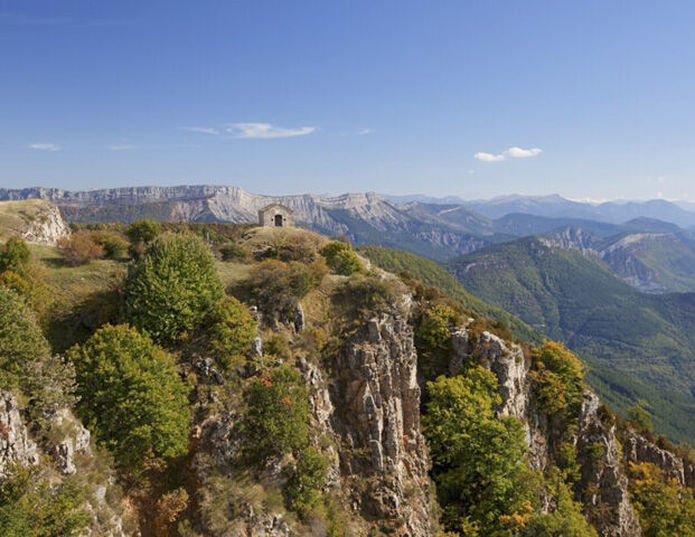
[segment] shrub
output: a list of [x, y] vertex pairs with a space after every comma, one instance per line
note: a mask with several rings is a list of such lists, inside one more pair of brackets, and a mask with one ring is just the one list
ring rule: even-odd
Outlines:
[[433, 380], [438, 376], [445, 373], [450, 359], [452, 348], [451, 337], [452, 329], [461, 324], [462, 320], [460, 314], [450, 307], [443, 304], [435, 304], [423, 308], [417, 318], [415, 330], [415, 342], [418, 353], [418, 364], [424, 379]]
[[631, 421], [636, 427], [645, 432], [651, 433], [653, 431], [653, 427], [650, 413], [638, 404], [637, 404], [627, 409], [626, 414], [627, 419]]
[[160, 343], [173, 343], [184, 339], [188, 333], [200, 327], [215, 305], [223, 297], [222, 284], [217, 274], [214, 259], [207, 246], [198, 237], [166, 234], [154, 240], [147, 248], [143, 257], [130, 267], [124, 286], [124, 304], [126, 316], [130, 323]]
[[54, 536], [69, 537], [85, 534], [90, 517], [85, 508], [86, 499], [74, 477], [67, 477], [63, 481], [51, 484], [47, 468], [42, 466], [18, 467], [12, 468], [8, 479], [0, 483], [0, 534], [4, 537], [50, 537]]
[[117, 260], [125, 258], [128, 254], [129, 244], [127, 240], [119, 233], [111, 231], [92, 231], [92, 237], [95, 242], [103, 248], [106, 258]]
[[0, 272], [11, 271], [23, 276], [31, 258], [31, 254], [29, 248], [25, 242], [18, 238], [10, 238], [0, 251]]
[[94, 259], [99, 259], [105, 256], [105, 249], [95, 241], [90, 232], [86, 231], [79, 231], [74, 233], [69, 237], [63, 237], [58, 242], [58, 248], [66, 264], [73, 266], [85, 264]]
[[151, 242], [162, 233], [162, 229], [161, 224], [153, 220], [145, 219], [141, 219], [131, 223], [126, 230], [125, 234], [133, 244], [138, 243], [148, 244]]
[[316, 506], [320, 498], [320, 490], [326, 479], [327, 463], [323, 455], [315, 447], [308, 447], [301, 452], [296, 467], [288, 479], [283, 491], [288, 507], [302, 516], [306, 516], [310, 510]]
[[150, 243], [162, 233], [162, 225], [156, 221], [145, 219], [135, 221], [129, 225], [125, 232], [131, 243], [129, 250], [130, 255], [135, 259], [139, 259], [144, 252], [148, 244]]
[[187, 399], [188, 389], [178, 375], [173, 357], [128, 325], [107, 326], [99, 330], [84, 344], [73, 347], [67, 354], [77, 370], [79, 403], [78, 410], [98, 441], [110, 449], [119, 465], [126, 469], [136, 469], [146, 457], [170, 457], [183, 454], [186, 450], [190, 413]]
[[645, 537], [677, 536], [690, 537], [695, 536], [695, 501], [692, 490], [679, 485], [676, 479], [664, 476], [663, 471], [655, 465], [650, 463], [639, 463], [629, 462], [629, 490], [633, 505], [640, 521]]
[[358, 272], [364, 271], [363, 265], [359, 258], [349, 243], [337, 241], [333, 241], [322, 248], [320, 252], [326, 259], [329, 266], [335, 273], [348, 276]]
[[249, 353], [252, 342], [256, 335], [256, 321], [245, 306], [234, 297], [226, 297], [215, 305], [208, 321], [209, 342], [211, 349], [223, 367], [229, 368], [234, 357], [244, 357]]
[[247, 407], [246, 415], [242, 423], [241, 437], [245, 440], [245, 450], [250, 459], [262, 464], [271, 457], [283, 454], [307, 446], [308, 430], [307, 425], [310, 411], [307, 391], [305, 385], [296, 369], [283, 365], [266, 371], [250, 380], [245, 390], [244, 397]]
[[541, 409], [549, 415], [571, 410], [576, 408], [581, 402], [584, 387], [583, 382], [583, 372], [581, 363], [575, 355], [559, 343], [545, 340], [544, 344], [534, 350], [534, 369], [531, 373], [533, 384], [534, 394], [540, 405]]
[[358, 317], [371, 316], [377, 313], [388, 311], [397, 304], [399, 296], [398, 287], [395, 281], [380, 278], [376, 276], [358, 274], [346, 281], [335, 290], [334, 300], [351, 312], [347, 314]]
[[30, 292], [31, 288], [30, 284], [22, 276], [10, 270], [5, 271], [0, 273], [0, 285], [5, 287], [11, 289], [21, 296], [25, 296]]
[[244, 248], [237, 244], [232, 242], [229, 242], [219, 248], [220, 254], [223, 261], [246, 261], [248, 257], [248, 252]]
[[257, 265], [247, 281], [246, 285], [258, 306], [264, 313], [276, 320], [283, 319], [292, 319], [299, 300], [318, 284], [324, 274], [325, 267], [318, 263], [307, 265], [297, 262], [291, 262], [287, 263], [276, 260], [268, 259]]
[[62, 406], [72, 403], [72, 393], [74, 374], [71, 367], [67, 365], [59, 358], [51, 355], [49, 346], [40, 329], [33, 315], [21, 297], [11, 290], [0, 286], [0, 389], [8, 390], [18, 388], [28, 399], [32, 416], [38, 416]]

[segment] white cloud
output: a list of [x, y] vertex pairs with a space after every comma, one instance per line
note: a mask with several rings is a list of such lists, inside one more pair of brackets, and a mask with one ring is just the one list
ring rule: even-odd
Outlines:
[[484, 152], [478, 152], [474, 154], [474, 158], [486, 162], [491, 162], [502, 161], [506, 159], [504, 153], [495, 155], [490, 153]]
[[474, 158], [486, 162], [497, 162], [506, 160], [508, 158], [527, 158], [534, 157], [542, 153], [542, 149], [536, 148], [525, 149], [515, 146], [507, 149], [501, 153], [495, 154], [484, 152], [479, 152], [474, 154]]
[[538, 155], [543, 151], [539, 148], [524, 149], [517, 147], [511, 147], [505, 151], [506, 155], [513, 158], [526, 158], [533, 157]]
[[363, 128], [363, 129], [358, 130], [357, 135], [363, 136], [361, 135], [368, 135], [373, 133], [374, 131], [373, 129], [369, 128]]
[[251, 122], [253, 123], [235, 123], [231, 124], [227, 127], [227, 131], [238, 138], [245, 138], [266, 139], [281, 138], [303, 136], [313, 133], [317, 128], [309, 126], [294, 128], [287, 128], [275, 126], [269, 123]]
[[112, 151], [118, 151], [131, 150], [135, 149], [135, 145], [125, 144], [117, 144], [115, 145], [110, 145], [108, 148]]
[[216, 128], [208, 127], [192, 126], [190, 127], [182, 127], [181, 129], [191, 132], [215, 135], [219, 134], [219, 132]]
[[29, 147], [36, 150], [51, 151], [59, 151], [61, 147], [56, 144], [52, 143], [34, 143], [29, 145]]

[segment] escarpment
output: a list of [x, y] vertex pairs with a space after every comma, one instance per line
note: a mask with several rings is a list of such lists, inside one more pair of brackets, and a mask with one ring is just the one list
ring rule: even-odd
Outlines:
[[430, 495], [427, 452], [419, 421], [420, 389], [416, 380], [417, 359], [411, 330], [404, 315], [389, 312], [370, 319], [349, 340], [337, 356], [332, 368], [330, 394], [335, 410], [330, 419], [331, 425], [340, 438], [340, 461], [341, 475], [349, 482], [357, 478], [367, 480], [367, 490], [360, 494], [353, 486], [350, 494], [359, 510], [368, 519], [388, 522], [392, 530], [398, 529], [404, 537], [427, 536], [432, 534]]

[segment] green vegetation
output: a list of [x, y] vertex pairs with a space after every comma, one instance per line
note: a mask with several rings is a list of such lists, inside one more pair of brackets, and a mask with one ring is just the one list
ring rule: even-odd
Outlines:
[[251, 379], [245, 389], [244, 396], [247, 409], [240, 433], [244, 439], [245, 450], [250, 460], [260, 465], [272, 457], [306, 447], [308, 440], [308, 432], [307, 425], [310, 412], [306, 387], [299, 374], [294, 368], [283, 365], [264, 371], [258, 376]]
[[153, 220], [141, 219], [133, 222], [128, 226], [125, 233], [131, 242], [132, 243], [142, 243], [146, 246], [162, 233], [162, 227], [160, 223]]
[[76, 478], [68, 478], [57, 484], [52, 484], [50, 480], [50, 470], [43, 466], [33, 466], [26, 468], [15, 466], [12, 470], [8, 479], [0, 482], [0, 534], [4, 537], [69, 537], [83, 535], [88, 526], [89, 516], [84, 504], [86, 498], [76, 482]]
[[582, 400], [582, 395], [584, 386], [582, 366], [578, 358], [560, 343], [549, 341], [545, 341], [542, 346], [535, 349], [533, 354], [534, 362], [534, 368], [530, 375], [533, 382], [533, 391], [541, 410], [548, 415], [564, 414], [567, 420], [576, 415]]
[[305, 516], [318, 505], [320, 498], [320, 490], [326, 479], [327, 464], [325, 459], [315, 447], [309, 447], [302, 450], [294, 470], [291, 474], [283, 490], [284, 495], [289, 508]]
[[51, 355], [48, 343], [44, 337], [38, 324], [23, 299], [13, 291], [0, 286], [0, 389], [8, 390], [18, 388], [27, 398], [32, 415], [38, 416], [72, 402], [71, 396], [74, 377], [72, 369], [59, 358]]
[[401, 274], [407, 279], [412, 278], [425, 286], [435, 288], [448, 297], [457, 302], [465, 309], [483, 317], [488, 317], [502, 322], [508, 326], [516, 338], [525, 341], [540, 341], [538, 334], [518, 318], [503, 310], [487, 303], [472, 294], [453, 276], [435, 262], [406, 251], [374, 246], [359, 247], [358, 251], [376, 265], [385, 270], [397, 274]]
[[642, 431], [649, 433], [653, 431], [651, 416], [648, 411], [647, 411], [639, 405], [634, 405], [626, 410], [626, 418], [632, 422], [636, 427]]
[[633, 503], [643, 529], [645, 537], [665, 537], [669, 536], [690, 537], [695, 537], [695, 501], [692, 490], [680, 486], [674, 478], [667, 478], [657, 466], [649, 463], [631, 463], [629, 471], [630, 476], [629, 489]]
[[14, 237], [7, 240], [4, 247], [0, 247], [0, 273], [10, 271], [20, 275], [24, 275], [31, 259], [31, 253], [28, 246], [23, 240]]
[[187, 400], [188, 388], [178, 376], [173, 357], [134, 329], [125, 325], [105, 327], [99, 330], [84, 344], [71, 349], [66, 355], [75, 366], [78, 384], [77, 393], [80, 398], [78, 409], [85, 422], [100, 442], [112, 451], [119, 465], [128, 470], [136, 470], [146, 457], [173, 457], [186, 452], [190, 414]]
[[461, 324], [461, 315], [450, 306], [443, 304], [436, 304], [429, 307], [422, 307], [416, 319], [415, 332], [415, 344], [418, 351], [418, 372], [423, 379], [432, 380], [441, 375], [446, 373], [452, 350], [451, 338], [452, 330]]
[[326, 259], [327, 263], [331, 270], [337, 274], [348, 276], [364, 270], [362, 263], [353, 250], [349, 243], [338, 241], [333, 241], [322, 248], [320, 252]]
[[215, 262], [207, 246], [198, 238], [193, 236], [166, 234], [154, 240], [147, 248], [142, 258], [130, 267], [124, 286], [125, 316], [131, 324], [149, 335], [159, 343], [172, 344], [183, 339], [194, 330], [199, 327], [222, 296], [222, 285], [216, 271]]
[[287, 262], [272, 259], [268, 259], [258, 264], [254, 269], [246, 282], [246, 287], [252, 298], [262, 312], [274, 320], [287, 319], [292, 319], [299, 300], [318, 284], [327, 271], [324, 263], [316, 262], [309, 265], [295, 261]]
[[206, 332], [209, 338], [209, 346], [220, 364], [228, 371], [234, 361], [243, 361], [250, 350], [251, 344], [256, 335], [256, 321], [242, 303], [233, 297], [225, 297], [215, 305], [206, 324]]
[[564, 342], [588, 363], [587, 379], [607, 403], [622, 412], [639, 401], [644, 401], [652, 415], [656, 429], [676, 440], [695, 440], [695, 422], [689, 418], [695, 409], [695, 369], [691, 368], [695, 346], [695, 299], [690, 295], [643, 295], [617, 278], [600, 262], [584, 257], [578, 252], [549, 248], [538, 239], [527, 238], [496, 246], [450, 261], [447, 266], [466, 288], [481, 298], [516, 315], [552, 339]]
[[522, 480], [525, 470], [522, 460], [527, 448], [521, 423], [515, 417], [497, 418], [493, 408], [502, 401], [497, 393], [497, 380], [493, 373], [476, 365], [463, 375], [449, 378], [441, 377], [427, 385], [429, 398], [422, 424], [424, 433], [429, 444], [438, 496], [443, 509], [443, 522], [448, 530], [460, 532], [464, 535], [493, 536], [500, 527], [500, 517], [516, 515], [522, 509], [525, 498]]

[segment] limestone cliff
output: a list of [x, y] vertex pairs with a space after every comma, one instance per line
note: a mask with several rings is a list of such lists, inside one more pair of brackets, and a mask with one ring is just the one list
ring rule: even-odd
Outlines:
[[48, 473], [53, 484], [59, 482], [67, 476], [76, 476], [85, 495], [86, 503], [85, 508], [90, 517], [90, 522], [85, 536], [104, 537], [126, 537], [130, 532], [126, 530], [122, 510], [109, 496], [114, 494], [115, 477], [108, 469], [97, 470], [99, 464], [91, 448], [90, 433], [67, 408], [62, 408], [48, 418], [47, 424], [42, 427], [50, 434], [42, 434], [37, 440], [31, 436], [32, 423], [27, 421], [15, 396], [9, 391], [0, 392], [0, 481], [8, 477], [10, 470], [17, 465], [26, 467], [45, 464], [47, 469], [44, 474]]
[[[576, 449], [580, 470], [580, 479], [576, 486], [576, 494], [583, 504], [585, 515], [602, 537], [640, 537], [642, 533], [635, 513], [630, 503], [627, 478], [624, 469], [615, 424], [605, 424], [600, 415], [598, 395], [587, 389], [576, 419], [577, 427], [571, 433], [570, 442]], [[531, 361], [518, 345], [508, 343], [487, 331], [474, 338], [465, 326], [453, 331], [452, 338], [454, 352], [449, 366], [453, 374], [467, 361], [473, 360], [497, 375], [502, 403], [498, 410], [499, 414], [517, 417], [523, 422], [529, 447], [528, 462], [532, 468], [543, 470], [556, 456], [555, 452], [566, 426], [543, 413], [534, 400], [530, 377]]]
[[51, 245], [55, 246], [58, 240], [71, 234], [57, 206], [47, 201], [32, 199], [23, 201], [10, 201], [0, 202], [0, 237], [19, 237], [30, 243]]

